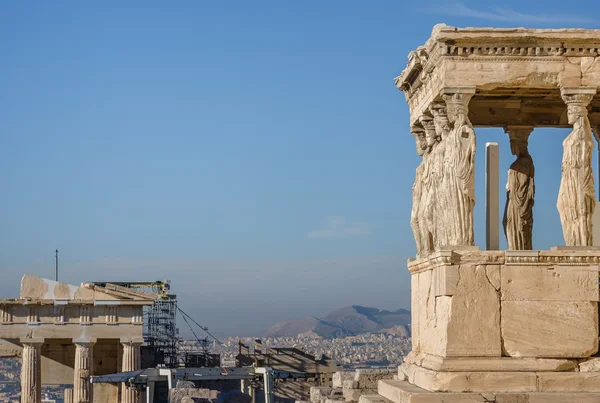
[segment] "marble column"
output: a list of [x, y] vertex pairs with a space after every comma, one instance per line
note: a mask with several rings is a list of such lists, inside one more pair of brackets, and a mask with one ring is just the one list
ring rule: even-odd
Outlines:
[[486, 250], [500, 250], [499, 209], [499, 144], [496, 142], [486, 142], [486, 157], [485, 166], [486, 170], [485, 177], [486, 199]]
[[511, 125], [504, 128], [505, 132], [509, 135], [511, 153], [517, 158], [511, 165], [507, 173], [506, 194], [506, 201], [503, 222], [503, 226], [507, 242], [507, 250], [532, 250], [533, 210], [535, 195], [535, 168], [533, 160], [528, 150], [528, 139], [534, 128], [533, 126]]
[[437, 219], [442, 219], [448, 233], [447, 246], [454, 247], [474, 246], [474, 221], [475, 191], [475, 166], [476, 136], [472, 125], [468, 117], [468, 105], [470, 100], [475, 93], [475, 87], [448, 87], [443, 89], [442, 97], [446, 104], [447, 115], [451, 130], [444, 141], [443, 170], [442, 180], [439, 190], [439, 203], [444, 215]]
[[23, 349], [21, 375], [21, 403], [41, 403], [41, 347], [44, 341], [44, 338], [22, 338], [20, 339]]
[[[138, 370], [141, 366], [141, 358], [140, 347], [142, 343], [141, 341], [133, 340], [126, 340], [122, 339], [121, 342], [123, 348], [122, 365], [122, 372], [129, 372]], [[125, 382], [122, 385], [122, 394], [121, 403], [140, 403], [141, 397], [140, 390], [129, 386]]]
[[73, 399], [73, 403], [91, 403], [93, 400], [93, 394], [92, 385], [90, 382], [90, 378], [93, 372], [93, 347], [95, 343], [95, 339], [77, 339], [73, 341], [76, 347], [75, 354], [74, 376]]
[[596, 87], [563, 87], [560, 94], [567, 106], [567, 123], [574, 128], [563, 142], [562, 175], [557, 204], [563, 230], [563, 234], [566, 246], [593, 246], [593, 217], [596, 203], [592, 165], [593, 139], [587, 108], [596, 91]]
[[73, 389], [69, 388], [65, 388], [64, 391], [64, 403], [73, 403]]

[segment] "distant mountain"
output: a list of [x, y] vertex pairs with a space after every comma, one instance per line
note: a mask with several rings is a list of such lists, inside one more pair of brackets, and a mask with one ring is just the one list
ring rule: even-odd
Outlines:
[[386, 332], [391, 329], [390, 334], [404, 333], [398, 327], [403, 328], [409, 335], [410, 311], [402, 309], [395, 311], [390, 311], [355, 305], [334, 311], [322, 318], [309, 317], [278, 323], [271, 327], [263, 336], [268, 337], [293, 337], [303, 334], [313, 337], [334, 338], [371, 332]]

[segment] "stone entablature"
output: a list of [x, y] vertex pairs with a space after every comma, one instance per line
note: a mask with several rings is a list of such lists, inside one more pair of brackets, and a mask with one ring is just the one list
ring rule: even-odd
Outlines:
[[[557, 90], [561, 87], [597, 86], [600, 81], [600, 63], [596, 60], [600, 46], [600, 30], [564, 29], [523, 29], [455, 28], [440, 24], [433, 29], [432, 35], [425, 45], [410, 53], [408, 65], [396, 80], [396, 86], [404, 92], [411, 111], [411, 125], [415, 124], [444, 87], [461, 86], [472, 86], [477, 89], [470, 116], [474, 126], [490, 126], [523, 125], [569, 127], [562, 113], [560, 95]], [[591, 117], [592, 125], [600, 125], [600, 98], [592, 102], [593, 112]], [[543, 112], [539, 108], [540, 103], [545, 106]]]
[[56, 324], [84, 324], [88, 325], [101, 324], [141, 324], [142, 307], [149, 304], [144, 301], [131, 301], [124, 305], [115, 304], [116, 301], [59, 301], [47, 300], [27, 301], [11, 299], [0, 299], [0, 310], [3, 314], [0, 318], [0, 325], [15, 324], [35, 324], [39, 325]]
[[479, 250], [475, 247], [468, 250], [438, 250], [425, 257], [417, 259], [411, 258], [408, 261], [408, 268], [411, 273], [417, 273], [424, 270], [430, 270], [437, 267], [445, 265], [453, 265], [471, 263], [488, 264], [511, 265], [537, 265], [544, 264], [576, 266], [600, 265], [600, 249], [581, 249], [577, 250], [564, 247], [554, 247], [549, 250], [508, 251], [493, 251]]
[[91, 284], [85, 284], [79, 287], [33, 276], [25, 275], [21, 284], [21, 299], [0, 299], [0, 357], [21, 356], [23, 361], [21, 379], [22, 395], [28, 403], [41, 403], [41, 384], [74, 384], [74, 389], [70, 393], [74, 403], [111, 402], [139, 403], [140, 393], [126, 386], [120, 391], [116, 385], [91, 385], [90, 376], [96, 372], [102, 374], [136, 370], [140, 368], [140, 347], [143, 342], [143, 307], [153, 304], [157, 295], [137, 291], [110, 284], [103, 287]]

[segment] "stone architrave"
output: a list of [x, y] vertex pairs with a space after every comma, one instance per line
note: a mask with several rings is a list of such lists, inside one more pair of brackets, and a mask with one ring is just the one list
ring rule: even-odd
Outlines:
[[41, 347], [43, 343], [43, 339], [33, 338], [22, 338], [21, 343], [23, 346], [21, 376], [21, 403], [41, 403]]
[[[135, 371], [141, 368], [141, 361], [140, 348], [142, 341], [120, 340], [123, 348], [122, 367], [122, 372], [128, 372]], [[122, 392], [121, 403], [140, 403], [141, 399], [140, 390], [129, 386], [124, 383], [122, 387]]]
[[[417, 255], [422, 255], [425, 245], [423, 244], [421, 226], [424, 225], [424, 220], [421, 219], [420, 212], [423, 189], [423, 174], [425, 165], [425, 161], [423, 159], [416, 169], [415, 181], [412, 189], [413, 201], [410, 221], [417, 249]], [[423, 157], [427, 148], [427, 145], [424, 131], [415, 129], [411, 130], [416, 142], [416, 149], [419, 156]]]
[[507, 195], [503, 223], [504, 230], [507, 240], [509, 250], [532, 250], [533, 209], [535, 192], [534, 175], [535, 171], [533, 161], [528, 149], [528, 137], [533, 130], [533, 126], [510, 126], [505, 128], [505, 132], [509, 134], [511, 153], [517, 157], [508, 170], [508, 177], [506, 187]]
[[591, 127], [588, 117], [587, 107], [596, 92], [596, 88], [575, 87], [567, 88], [562, 87], [561, 92], [562, 97], [567, 106], [568, 123], [573, 126], [573, 130], [563, 141], [562, 177], [560, 185], [557, 205], [563, 230], [564, 239], [567, 246], [593, 246], [592, 220], [596, 202], [595, 197], [592, 161], [593, 144]]
[[[444, 167], [445, 163], [444, 159], [449, 135], [451, 130], [446, 111], [446, 106], [444, 102], [433, 102], [428, 109], [433, 116], [434, 129], [437, 137], [437, 145], [434, 152], [436, 163], [439, 164], [437, 171], [440, 176], [438, 186], [442, 186], [445, 174]], [[447, 192], [439, 191], [436, 194], [436, 200], [434, 213], [435, 219], [436, 246], [440, 247], [449, 245], [448, 230], [447, 223], [449, 219], [447, 208], [448, 202]]]
[[74, 381], [73, 394], [73, 399], [74, 403], [91, 403], [93, 400], [93, 394], [92, 385], [90, 382], [90, 378], [92, 374], [93, 366], [93, 347], [95, 343], [95, 340], [81, 340], [77, 339], [73, 341], [76, 347], [75, 354]]
[[445, 88], [443, 98], [447, 106], [447, 115], [452, 128], [446, 143], [444, 163], [444, 173], [441, 190], [446, 194], [448, 216], [445, 219], [445, 224], [448, 228], [448, 246], [474, 246], [474, 222], [473, 215], [475, 203], [475, 174], [474, 170], [476, 145], [476, 139], [473, 127], [468, 117], [468, 104], [476, 89], [472, 87]]

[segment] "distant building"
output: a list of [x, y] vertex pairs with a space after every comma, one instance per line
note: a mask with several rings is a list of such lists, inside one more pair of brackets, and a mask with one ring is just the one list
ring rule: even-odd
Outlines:
[[[295, 378], [283, 379], [278, 379], [275, 384], [273, 397], [275, 403], [290, 403], [296, 401], [308, 401], [310, 397], [310, 386], [331, 386], [333, 374], [340, 369], [335, 361], [324, 355], [319, 359], [299, 348], [263, 348], [261, 339], [257, 339], [254, 346], [254, 350], [251, 354], [249, 346], [239, 342], [239, 351], [236, 357], [236, 367], [246, 366], [269, 367], [275, 370], [284, 371], [297, 374]], [[257, 403], [259, 403], [259, 397], [263, 394], [257, 393]]]

